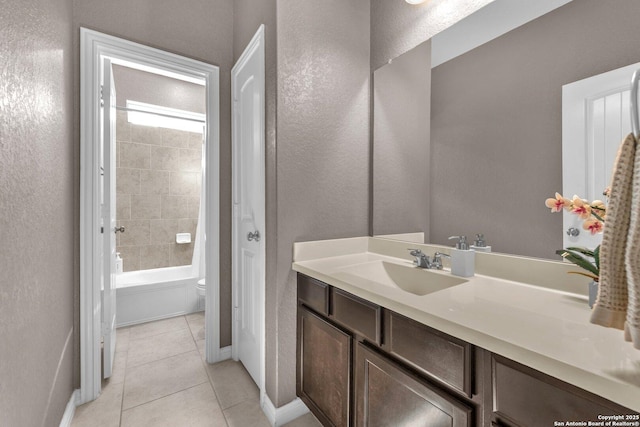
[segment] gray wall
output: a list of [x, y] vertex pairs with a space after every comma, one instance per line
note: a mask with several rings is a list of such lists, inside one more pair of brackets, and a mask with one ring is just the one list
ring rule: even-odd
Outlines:
[[636, 17], [640, 15], [640, 3], [634, 0], [619, 0], [614, 3], [591, 0], [581, 0], [572, 2], [470, 52], [437, 67], [432, 70], [432, 129], [431, 242], [445, 244], [449, 235], [463, 233], [469, 236], [482, 231], [495, 251], [557, 259], [553, 252], [562, 246], [562, 220], [560, 215], [551, 215], [542, 203], [562, 188], [562, 85], [640, 61], [640, 45], [637, 41]]
[[275, 325], [270, 314], [267, 339], [276, 345], [275, 371], [268, 367], [267, 392], [277, 407], [295, 399], [295, 364], [296, 296], [295, 275], [291, 268], [293, 242], [367, 235], [369, 230], [369, 87], [370, 83], [369, 34], [369, 0], [322, 0], [278, 0], [278, 91], [277, 212], [277, 288], [268, 290], [272, 297], [268, 309], [275, 311]]
[[276, 277], [277, 247], [277, 216], [276, 125], [277, 55], [276, 51], [277, 37], [277, 0], [234, 0], [234, 64], [240, 56], [260, 25], [265, 24], [265, 77], [266, 91], [265, 95], [266, 111], [265, 135], [266, 209], [266, 298], [265, 314], [266, 328], [265, 356], [267, 389], [270, 399], [275, 402], [278, 380], [277, 376], [278, 344], [277, 324], [278, 304], [278, 285]]
[[430, 116], [431, 90], [431, 41], [428, 40], [410, 51], [394, 59], [392, 63], [380, 68], [373, 73], [373, 106], [373, 198], [372, 229], [374, 235], [393, 234], [420, 231], [424, 232], [425, 241], [429, 241], [429, 216], [424, 214], [429, 211], [429, 199], [426, 195], [430, 186], [430, 120], [426, 119]]
[[432, 37], [436, 34], [487, 4], [493, 0], [463, 0], [429, 1], [419, 5], [412, 5], [400, 0], [371, 0], [371, 69], [375, 70], [389, 61]]
[[230, 73], [233, 57], [233, 2], [229, 0], [189, 0], [187, 5], [183, 0], [143, 0], [132, 2], [125, 0], [74, 0], [74, 29], [76, 41], [79, 45], [79, 27], [82, 26], [116, 36], [216, 65], [220, 67], [220, 270], [221, 323], [220, 328], [221, 346], [231, 345], [231, 126], [230, 103]]
[[74, 347], [73, 333], [74, 311], [74, 245], [77, 240], [78, 216], [75, 206], [78, 193], [73, 181], [77, 155], [73, 142], [73, 50], [71, 24], [71, 0], [54, 0], [46, 2], [35, 0], [12, 1], [0, 0], [0, 115], [0, 234], [3, 239], [0, 255], [0, 424], [8, 426], [53, 426], [59, 424], [74, 387], [73, 369]]

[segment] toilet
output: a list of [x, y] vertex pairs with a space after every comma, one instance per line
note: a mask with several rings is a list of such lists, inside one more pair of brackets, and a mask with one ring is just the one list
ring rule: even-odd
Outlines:
[[204, 278], [200, 280], [199, 280], [196, 285], [196, 293], [198, 297], [197, 308], [198, 311], [202, 311], [205, 310], [206, 303], [205, 302], [206, 288], [205, 284], [205, 280]]
[[196, 287], [196, 292], [198, 296], [203, 297], [205, 296], [206, 290], [205, 279], [202, 279], [198, 281]]

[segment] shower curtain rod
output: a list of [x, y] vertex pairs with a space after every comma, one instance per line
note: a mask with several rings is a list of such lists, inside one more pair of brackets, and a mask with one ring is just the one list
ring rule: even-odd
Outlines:
[[185, 120], [204, 124], [207, 122], [204, 120], [196, 119], [178, 116], [169, 114], [165, 114], [156, 112], [150, 112], [150, 111], [133, 108], [120, 106], [115, 106], [116, 110], [123, 111], [132, 112], [136, 112], [171, 118]]

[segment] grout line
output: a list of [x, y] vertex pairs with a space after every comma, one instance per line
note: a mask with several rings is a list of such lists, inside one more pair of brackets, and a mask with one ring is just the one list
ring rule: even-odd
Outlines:
[[169, 358], [186, 354], [196, 351], [199, 355], [199, 351], [196, 346], [195, 350], [189, 350], [174, 354], [158, 359], [150, 361], [140, 364], [132, 366], [131, 365], [131, 369], [136, 369], [143, 366], [165, 360]]
[[195, 387], [197, 387], [207, 383], [207, 381], [202, 382], [180, 390], [178, 390], [168, 394], [151, 400], [134, 406], [126, 409], [121, 409], [121, 413], [145, 405], [156, 401], [176, 394], [186, 391]]

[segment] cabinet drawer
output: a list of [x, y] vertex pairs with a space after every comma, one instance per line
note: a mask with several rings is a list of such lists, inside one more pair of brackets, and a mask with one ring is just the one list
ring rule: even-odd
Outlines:
[[396, 357], [422, 372], [441, 381], [471, 397], [472, 393], [471, 379], [472, 375], [472, 346], [468, 343], [440, 332], [393, 312], [385, 310], [385, 342], [384, 349]]
[[507, 425], [529, 426], [534, 425], [554, 425], [554, 421], [572, 420], [577, 421], [598, 421], [598, 415], [610, 415], [633, 414], [634, 412], [586, 391], [505, 358], [492, 354], [493, 392], [494, 400], [493, 407], [494, 411], [493, 418], [498, 426]]
[[354, 373], [355, 379], [355, 425], [359, 427], [394, 426], [462, 427], [470, 427], [472, 423], [472, 409], [444, 391], [429, 385], [414, 374], [407, 371], [386, 357], [370, 349], [361, 343], [357, 343], [355, 351]]
[[328, 316], [329, 312], [329, 295], [330, 289], [329, 285], [301, 274], [298, 274], [297, 281], [297, 290], [298, 298], [303, 304], [324, 315]]
[[332, 318], [337, 322], [374, 343], [380, 345], [381, 341], [381, 307], [339, 289], [332, 288]]

